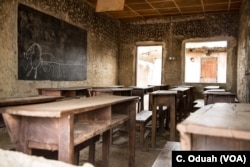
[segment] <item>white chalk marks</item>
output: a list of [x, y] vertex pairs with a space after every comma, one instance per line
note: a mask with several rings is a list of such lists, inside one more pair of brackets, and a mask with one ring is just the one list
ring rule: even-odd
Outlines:
[[[32, 77], [35, 81], [38, 77], [39, 79], [38, 74], [40, 73], [44, 73], [41, 75], [49, 75], [50, 77], [59, 78], [65, 78], [65, 76], [68, 70], [67, 69], [71, 68], [70, 72], [76, 72], [80, 69], [84, 67], [84, 64], [69, 63], [65, 63], [61, 60], [55, 57], [53, 54], [44, 52], [43, 53], [42, 48], [38, 43], [34, 43], [29, 46], [29, 47], [23, 54], [25, 59], [27, 63], [27, 66], [25, 66], [26, 73], [26, 77]], [[77, 70], [71, 70], [75, 68]]]

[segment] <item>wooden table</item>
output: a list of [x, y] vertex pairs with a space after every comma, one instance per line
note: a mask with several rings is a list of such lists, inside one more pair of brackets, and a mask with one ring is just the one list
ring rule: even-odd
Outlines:
[[154, 87], [154, 91], [161, 90], [168, 90], [169, 89], [169, 85], [165, 84], [161, 84], [157, 85], [147, 85], [150, 87], [154, 86], [152, 87]]
[[175, 141], [176, 139], [176, 105], [177, 95], [177, 91], [159, 90], [157, 91], [155, 91], [149, 94], [150, 103], [152, 106], [152, 147], [154, 147], [156, 143], [156, 130], [157, 112], [157, 106], [168, 106], [170, 114], [170, 139], [171, 141]]
[[1, 98], [0, 99], [0, 107], [12, 106], [23, 105], [29, 104], [42, 103], [55, 101], [62, 98], [63, 97], [48, 96], [44, 96], [40, 95], [42, 96], [34, 96], [18, 97]]
[[98, 96], [81, 99], [74, 99], [48, 103], [20, 106], [1, 108], [0, 113], [1, 111], [7, 124], [10, 136], [13, 142], [15, 142], [17, 151], [19, 151], [30, 154], [32, 149], [58, 150], [58, 159], [65, 162], [73, 163], [74, 153], [74, 148], [89, 139], [101, 134], [103, 135], [103, 158], [103, 166], [108, 167], [109, 165], [110, 129], [126, 122], [128, 122], [129, 134], [129, 149], [128, 166], [133, 167], [135, 166], [135, 125], [136, 103], [137, 97], [132, 96], [128, 97], [122, 96], [114, 96], [108, 95], [106, 96]]
[[227, 103], [225, 102], [230, 103], [235, 103], [236, 101], [236, 94], [231, 92], [210, 92], [206, 91], [202, 94], [204, 94], [204, 103], [205, 105], [222, 102]]
[[60, 88], [37, 88], [39, 95], [43, 95], [56, 96], [61, 96], [74, 98], [79, 97], [84, 97], [82, 96], [88, 97], [90, 96], [89, 89], [92, 87], [87, 87], [87, 86], [85, 87], [76, 87]]
[[205, 92], [225, 92], [227, 90], [223, 89], [211, 89], [204, 91]]
[[180, 121], [188, 116], [192, 111], [191, 107], [192, 103], [191, 98], [192, 95], [190, 94], [192, 93], [190, 87], [176, 87], [168, 90], [176, 91], [178, 92], [177, 97], [177, 98], [179, 101], [180, 105], [178, 105], [178, 112], [179, 116], [178, 117], [178, 121]]
[[220, 86], [216, 85], [213, 86], [213, 85], [209, 86], [205, 86], [203, 89], [204, 91], [214, 89], [220, 89]]
[[102, 94], [109, 94], [123, 96], [132, 96], [132, 92], [133, 88], [93, 88], [91, 91], [92, 96], [94, 96]]
[[[63, 97], [46, 96], [30, 96], [26, 97], [14, 97], [4, 98], [0, 98], [0, 107], [12, 106], [23, 105], [30, 104], [41, 103], [55, 101], [58, 99], [60, 99]], [[2, 114], [0, 114], [0, 127], [5, 127], [5, 124], [2, 117]]]
[[101, 89], [114, 88], [122, 88], [125, 86], [123, 85], [105, 85], [107, 86], [103, 85], [105, 86], [93, 86], [90, 88], [97, 89]]
[[139, 96], [140, 98], [140, 103], [141, 101], [140, 105], [141, 103], [140, 108], [142, 110], [144, 110], [144, 95], [154, 91], [154, 86], [139, 87], [135, 86], [130, 86], [130, 88], [133, 88], [132, 93], [133, 96]]
[[192, 107], [193, 105], [192, 104], [195, 99], [194, 92], [195, 94], [195, 86], [189, 85], [178, 85], [173, 87], [175, 88], [179, 87], [190, 88], [190, 106], [189, 110], [192, 111]]
[[178, 129], [180, 133], [180, 137], [181, 145], [182, 150], [250, 150], [250, 109], [250, 104], [240, 103], [231, 104], [229, 103], [215, 103], [203, 107], [192, 114], [185, 120], [181, 123], [177, 125], [177, 129]]

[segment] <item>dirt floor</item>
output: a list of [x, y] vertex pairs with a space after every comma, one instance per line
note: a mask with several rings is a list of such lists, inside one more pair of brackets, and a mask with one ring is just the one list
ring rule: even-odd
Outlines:
[[[165, 130], [162, 133], [158, 132], [157, 135], [156, 139], [157, 143], [155, 147], [153, 149], [151, 146], [151, 138], [150, 133], [145, 140], [145, 143], [143, 147], [139, 142], [139, 133], [137, 130], [136, 135], [136, 153], [135, 161], [136, 167], [151, 167], [154, 162], [154, 161], [169, 138], [169, 131]], [[128, 165], [128, 137], [127, 132], [121, 131], [119, 131], [114, 134], [113, 139], [113, 144], [111, 145], [110, 154], [110, 167], [127, 167]], [[12, 149], [15, 147], [14, 146], [10, 141], [6, 128], [0, 128], [0, 148], [5, 149]], [[101, 155], [102, 155], [101, 141], [99, 141], [96, 145], [96, 160], [95, 167], [101, 167], [102, 165]], [[87, 161], [88, 155], [88, 149], [83, 149], [80, 154], [80, 165]]]
[[[155, 147], [153, 149], [151, 146], [151, 138], [150, 133], [145, 140], [145, 143], [143, 147], [139, 142], [139, 134], [137, 131], [136, 136], [136, 149], [135, 166], [138, 167], [151, 167], [161, 150], [166, 143], [169, 138], [169, 131], [165, 131], [161, 133], [157, 132], [157, 143]], [[111, 148], [110, 153], [111, 151], [110, 160], [110, 167], [127, 167], [128, 165], [128, 136], [126, 132], [125, 132], [120, 131], [113, 135], [113, 145], [112, 143]], [[101, 144], [102, 143], [98, 142], [96, 148], [96, 162], [95, 166], [97, 167], [101, 167], [101, 156]], [[87, 150], [83, 150], [81, 153], [80, 165], [81, 164], [86, 161], [88, 157], [87, 154]]]

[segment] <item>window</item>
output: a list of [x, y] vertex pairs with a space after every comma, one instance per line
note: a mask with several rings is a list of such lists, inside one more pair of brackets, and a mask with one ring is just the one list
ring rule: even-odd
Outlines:
[[226, 83], [226, 79], [227, 57], [227, 41], [210, 41], [208, 42], [186, 42], [185, 45], [185, 82], [188, 83]]

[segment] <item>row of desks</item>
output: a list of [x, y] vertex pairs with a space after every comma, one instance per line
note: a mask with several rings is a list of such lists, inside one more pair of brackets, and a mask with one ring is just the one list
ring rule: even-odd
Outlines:
[[[156, 90], [154, 86], [151, 86], [143, 88], [133, 87], [122, 89], [118, 87], [107, 89], [98, 87], [99, 91], [107, 91], [118, 92], [122, 90], [133, 90], [133, 96], [95, 96], [87, 98], [73, 99], [47, 103], [43, 102], [53, 101], [62, 96], [76, 97], [83, 94], [90, 87], [62, 88], [46, 88], [38, 89], [39, 94], [46, 95], [47, 99], [42, 96], [38, 96], [43, 104], [23, 105], [25, 104], [38, 103], [38, 101], [34, 96], [33, 100], [22, 98], [17, 105], [22, 105], [14, 107], [1, 108], [0, 112], [2, 112], [7, 123], [7, 125], [12, 141], [16, 143], [16, 150], [31, 154], [31, 148], [36, 148], [54, 150], [58, 150], [58, 159], [65, 162], [74, 163], [74, 149], [75, 146], [100, 134], [104, 135], [103, 144], [103, 160], [104, 166], [109, 166], [109, 151], [110, 129], [127, 121], [129, 122], [129, 166], [134, 166], [135, 156], [135, 124], [136, 102], [140, 96], [143, 99], [145, 93], [150, 93], [150, 105], [153, 106], [152, 123], [152, 147], [156, 143], [155, 139], [156, 131], [156, 108], [160, 105], [165, 105], [169, 107], [170, 117], [171, 122], [170, 129], [170, 140], [176, 141], [176, 114], [178, 95], [182, 92], [187, 92], [191, 87], [177, 87], [171, 90]], [[7, 106], [12, 103], [2, 102]], [[97, 88], [92, 88], [93, 91]]]

